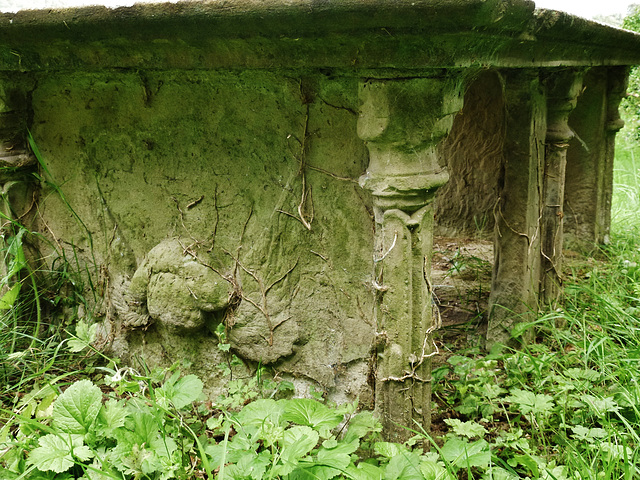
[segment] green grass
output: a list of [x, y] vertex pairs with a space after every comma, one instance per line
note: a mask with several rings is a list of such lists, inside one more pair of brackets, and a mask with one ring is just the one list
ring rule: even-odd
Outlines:
[[612, 231], [621, 239], [630, 243], [632, 247], [637, 246], [640, 224], [640, 141], [618, 141], [614, 169], [614, 189], [612, 203]]

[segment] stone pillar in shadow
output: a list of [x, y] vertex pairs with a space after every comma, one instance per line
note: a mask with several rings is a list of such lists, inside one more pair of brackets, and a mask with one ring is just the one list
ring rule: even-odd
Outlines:
[[628, 67], [593, 67], [585, 74], [583, 91], [578, 100], [577, 105], [568, 122], [576, 134], [567, 153], [567, 169], [564, 206], [565, 220], [565, 246], [572, 249], [585, 250], [592, 250], [596, 245], [608, 242], [610, 223], [615, 135], [624, 126], [618, 112], [618, 106], [625, 92], [628, 75]]
[[620, 118], [619, 105], [627, 90], [629, 71], [629, 67], [611, 67], [608, 69], [607, 82], [606, 119], [604, 127], [605, 133], [604, 159], [602, 187], [600, 191], [598, 204], [599, 208], [596, 215], [596, 234], [595, 239], [598, 244], [608, 243], [610, 234], [613, 184], [613, 176], [615, 153], [615, 140], [617, 132], [623, 128], [625, 122]]
[[[13, 74], [0, 75], [0, 211], [3, 215], [0, 219], [0, 233], [4, 239], [17, 234], [15, 223], [22, 224], [28, 224], [28, 215], [34, 205], [34, 185], [35, 179], [32, 174], [35, 169], [36, 160], [29, 150], [27, 142], [27, 128], [30, 110], [27, 88], [22, 78], [15, 79]], [[4, 262], [0, 262], [0, 276], [4, 277], [7, 273], [7, 266]], [[7, 247], [3, 240], [2, 247]]]
[[545, 156], [543, 176], [541, 231], [541, 267], [540, 296], [542, 303], [555, 304], [559, 298], [562, 279], [564, 196], [567, 151], [570, 141], [575, 135], [568, 122], [571, 113], [576, 105], [578, 96], [582, 88], [582, 80], [583, 72], [572, 69], [561, 69], [563, 70], [543, 72], [547, 104], [547, 123]]
[[358, 134], [366, 143], [370, 153], [369, 167], [360, 180], [361, 186], [372, 193], [375, 213], [375, 241], [373, 289], [376, 296], [377, 347], [375, 384], [376, 410], [380, 413], [388, 440], [401, 442], [413, 435], [406, 428], [416, 429], [418, 424], [427, 431], [430, 427], [431, 367], [430, 358], [433, 348], [431, 334], [434, 329], [432, 310], [430, 276], [433, 220], [432, 204], [436, 190], [448, 180], [448, 174], [438, 158], [437, 146], [450, 130], [456, 113], [461, 109], [463, 99], [460, 84], [455, 78], [437, 78], [396, 79], [363, 81], [360, 88], [361, 111], [358, 123]]
[[24, 183], [37, 161], [31, 153], [27, 143], [27, 127], [29, 115], [29, 99], [23, 83], [16, 81], [10, 76], [0, 78], [0, 180], [2, 201], [2, 211], [8, 218], [16, 218], [22, 216], [31, 203], [31, 197], [24, 191], [27, 187]]
[[497, 343], [512, 344], [511, 330], [517, 323], [527, 320], [529, 315], [537, 310], [540, 269], [540, 232], [542, 173], [544, 158], [544, 142], [546, 131], [546, 104], [543, 90], [537, 70], [509, 70], [504, 73], [505, 105], [505, 123], [504, 166], [499, 182], [500, 188], [495, 210], [494, 266], [491, 293], [489, 301], [489, 320], [487, 334], [487, 347]]

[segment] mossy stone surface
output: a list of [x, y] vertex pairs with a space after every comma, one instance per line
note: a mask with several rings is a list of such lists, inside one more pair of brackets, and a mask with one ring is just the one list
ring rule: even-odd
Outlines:
[[[357, 79], [322, 75], [292, 77], [274, 72], [130, 72], [113, 71], [95, 73], [73, 72], [39, 76], [33, 95], [34, 134], [52, 177], [87, 228], [78, 223], [56, 193], [44, 185], [40, 208], [50, 236], [74, 246], [86, 262], [96, 261], [109, 276], [114, 294], [143, 320], [149, 316], [146, 334], [113, 329], [132, 341], [119, 343], [120, 354], [128, 357], [159, 340], [166, 351], [189, 352], [194, 337], [216, 351], [217, 338], [210, 334], [212, 324], [226, 319], [231, 350], [247, 361], [273, 365], [279, 370], [310, 379], [327, 388], [337, 388], [336, 371], [367, 364], [373, 335], [371, 281], [373, 236], [370, 198], [356, 183], [368, 163], [366, 148], [356, 135]], [[195, 349], [186, 355], [196, 369], [200, 360]], [[166, 353], [163, 362], [172, 363], [175, 354]], [[233, 294], [238, 297], [232, 309], [228, 303]], [[104, 310], [111, 308], [106, 297]]]

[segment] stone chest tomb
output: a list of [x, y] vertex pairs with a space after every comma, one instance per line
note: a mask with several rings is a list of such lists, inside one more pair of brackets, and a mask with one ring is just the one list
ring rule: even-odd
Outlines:
[[356, 399], [380, 412], [392, 440], [406, 435], [398, 425], [429, 424], [431, 334], [438, 325], [432, 302], [431, 249], [433, 234], [492, 239], [495, 247], [486, 343], [513, 342], [509, 330], [527, 314], [558, 300], [564, 244], [587, 249], [608, 239], [615, 134], [622, 126], [618, 111], [630, 65], [640, 63], [640, 36], [560, 13], [536, 9], [530, 0], [290, 0], [222, 0], [146, 5], [111, 10], [99, 7], [51, 11], [26, 11], [0, 16], [0, 117], [3, 205], [6, 214], [42, 235], [31, 240], [34, 261], [53, 269], [62, 252], [91, 277], [95, 301], [82, 315], [99, 324], [104, 348], [131, 363], [142, 357], [151, 366], [187, 361], [213, 391], [225, 387], [219, 366], [228, 356], [217, 348], [221, 335], [244, 364], [234, 367], [241, 376], [264, 364], [295, 380], [301, 391], [313, 385], [338, 401]]

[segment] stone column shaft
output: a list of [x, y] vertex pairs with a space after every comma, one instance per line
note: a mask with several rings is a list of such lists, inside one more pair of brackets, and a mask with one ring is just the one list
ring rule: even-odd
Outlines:
[[562, 278], [563, 226], [564, 210], [564, 195], [567, 151], [570, 141], [575, 135], [569, 124], [569, 117], [576, 105], [578, 96], [582, 88], [582, 72], [576, 72], [570, 68], [558, 71], [545, 73], [545, 83], [547, 98], [547, 126], [542, 201], [543, 205], [541, 221], [541, 270], [540, 297], [543, 302], [553, 304], [558, 300]]
[[628, 67], [593, 67], [585, 73], [583, 91], [578, 100], [577, 106], [570, 118], [570, 123], [577, 136], [567, 154], [567, 172], [565, 192], [565, 243], [569, 248], [581, 250], [591, 250], [598, 244], [606, 243], [609, 237], [613, 172], [613, 162], [615, 150], [615, 134], [624, 126], [618, 112], [618, 106], [625, 92], [628, 75]]
[[[2, 248], [6, 247], [5, 239], [17, 233], [13, 221], [23, 224], [27, 223], [27, 214], [33, 205], [33, 178], [31, 174], [35, 168], [36, 160], [29, 150], [27, 143], [27, 128], [29, 113], [29, 106], [27, 90], [30, 86], [22, 83], [23, 77], [15, 78], [9, 74], [0, 76], [0, 191], [1, 203], [0, 207], [3, 217], [0, 221], [0, 232], [2, 236]], [[5, 277], [9, 270], [5, 262], [0, 262], [0, 276]], [[5, 290], [10, 285], [5, 285]]]
[[370, 154], [369, 168], [359, 182], [373, 194], [375, 215], [374, 289], [376, 296], [376, 318], [378, 341], [375, 390], [376, 410], [380, 413], [388, 440], [402, 442], [413, 436], [408, 429], [416, 429], [416, 423], [426, 430], [430, 429], [431, 363], [433, 322], [431, 297], [430, 272], [433, 220], [432, 203], [436, 190], [448, 180], [448, 174], [438, 160], [437, 146], [450, 130], [454, 116], [462, 105], [462, 94], [459, 82], [448, 77], [392, 80], [371, 80], [362, 83], [360, 91], [361, 112], [358, 124], [358, 134], [367, 144]]
[[615, 142], [616, 134], [623, 128], [624, 122], [619, 115], [619, 105], [627, 90], [629, 67], [611, 67], [608, 69], [607, 84], [605, 134], [604, 161], [601, 195], [598, 203], [599, 208], [597, 213], [596, 224], [598, 225], [596, 243], [608, 243], [610, 235], [614, 161], [615, 157]]
[[544, 146], [546, 105], [537, 70], [530, 70], [504, 72], [506, 117], [503, 176], [500, 180], [501, 187], [495, 210], [494, 266], [489, 304], [489, 321], [487, 333], [487, 347], [497, 343], [513, 343], [510, 333], [515, 324], [524, 320], [524, 316], [536, 310], [540, 263], [540, 235], [539, 222], [541, 211], [542, 170], [544, 158]]

